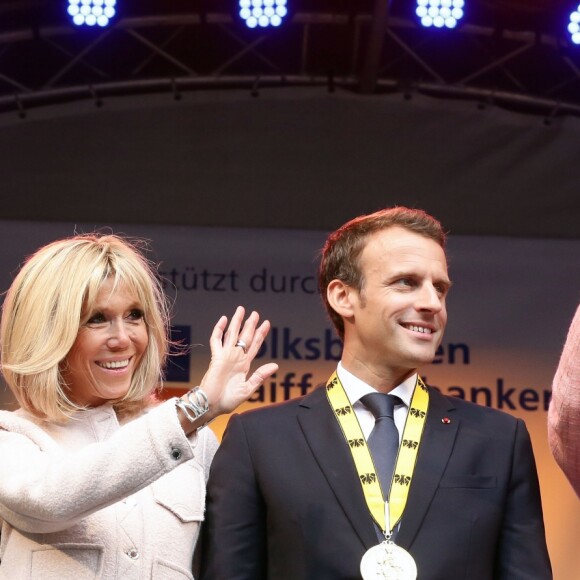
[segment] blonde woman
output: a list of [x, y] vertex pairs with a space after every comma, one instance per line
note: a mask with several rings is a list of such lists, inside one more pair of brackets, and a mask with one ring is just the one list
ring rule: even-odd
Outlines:
[[182, 397], [159, 403], [156, 396], [168, 350], [168, 307], [154, 271], [137, 246], [116, 236], [83, 235], [55, 242], [44, 247], [27, 260], [5, 296], [1, 325], [1, 359], [3, 376], [21, 407], [16, 412], [0, 411], [0, 517], [2, 521], [0, 552], [0, 579], [70, 580], [147, 578], [175, 580], [193, 579], [192, 562], [204, 511], [206, 478], [218, 443], [209, 428], [201, 428], [217, 415], [232, 411], [278, 368], [275, 364], [264, 364], [247, 379], [250, 365], [270, 328], [267, 320], [258, 326], [259, 316], [254, 312], [244, 321], [244, 310], [239, 306], [229, 323], [225, 315], [217, 322], [210, 339], [212, 361], [199, 386]]

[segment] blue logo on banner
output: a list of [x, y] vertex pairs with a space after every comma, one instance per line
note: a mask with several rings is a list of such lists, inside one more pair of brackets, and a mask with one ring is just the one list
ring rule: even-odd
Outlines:
[[172, 345], [170, 348], [170, 354], [165, 372], [165, 380], [168, 382], [189, 382], [190, 378], [190, 352], [188, 348], [191, 342], [191, 326], [185, 326], [177, 325], [171, 327], [170, 332], [171, 343], [177, 343], [177, 346]]

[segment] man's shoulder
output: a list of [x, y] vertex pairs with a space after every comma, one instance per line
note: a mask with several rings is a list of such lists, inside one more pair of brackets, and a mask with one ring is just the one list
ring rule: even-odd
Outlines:
[[514, 425], [518, 419], [504, 411], [482, 405], [453, 396], [444, 394], [437, 390], [430, 387], [429, 390], [432, 406], [441, 409], [447, 409], [470, 419], [486, 422], [494, 422], [499, 424]]
[[320, 384], [311, 392], [305, 395], [287, 400], [282, 402], [260, 405], [255, 408], [246, 410], [236, 415], [236, 419], [246, 423], [258, 423], [276, 421], [287, 419], [298, 414], [302, 409], [307, 408], [315, 407], [326, 401], [325, 389], [323, 384]]

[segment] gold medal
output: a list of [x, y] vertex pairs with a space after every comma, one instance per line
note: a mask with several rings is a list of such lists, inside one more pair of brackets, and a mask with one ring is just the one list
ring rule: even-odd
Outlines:
[[416, 580], [417, 576], [417, 569], [415, 561], [407, 551], [390, 541], [386, 541], [369, 549], [364, 555], [361, 561], [360, 569], [363, 580]]

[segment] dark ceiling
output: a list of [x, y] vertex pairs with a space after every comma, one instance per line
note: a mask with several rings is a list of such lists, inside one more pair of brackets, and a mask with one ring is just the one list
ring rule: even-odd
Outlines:
[[[160, 223], [220, 226], [331, 228], [355, 214], [395, 202], [423, 207], [440, 217], [455, 233], [580, 238], [580, 197], [575, 186], [580, 98], [580, 51], [566, 39], [566, 20], [579, 0], [466, 0], [466, 18], [456, 31], [425, 30], [413, 16], [414, 0], [288, 0], [291, 11], [283, 28], [272, 30], [248, 30], [236, 16], [236, 0], [118, 0], [118, 18], [105, 30], [76, 29], [65, 15], [66, 0], [1, 1], [0, 6], [0, 120], [4, 147], [13, 147], [4, 160], [0, 219]], [[287, 179], [285, 194], [271, 197], [278, 184], [231, 162], [249, 142], [273, 158], [279, 144], [267, 123], [256, 128], [261, 113], [239, 96], [240, 92], [256, 97], [269, 89], [293, 89], [283, 97], [285, 110], [275, 94], [261, 110], [293, 135], [283, 154], [294, 154], [293, 165], [277, 160]], [[123, 125], [136, 151], [134, 165], [123, 158], [116, 167], [118, 179], [112, 184], [94, 172], [100, 161], [84, 155], [80, 123], [90, 121], [59, 112], [49, 124], [33, 122], [50, 116], [54, 106], [93, 106], [104, 114], [92, 114], [89, 125], [103, 130], [89, 145], [104, 159], [117, 148], [124, 157], [117, 129]], [[463, 136], [450, 109], [444, 122], [425, 115], [421, 125], [412, 108], [403, 110], [391, 99], [387, 110], [400, 118], [387, 120], [377, 96], [410, 103], [435, 96], [439, 102], [466, 105], [493, 120], [495, 111], [523, 113], [530, 127], [512, 117], [483, 124], [463, 108], [462, 117], [474, 132]], [[422, 148], [434, 178], [446, 127], [450, 137], [446, 165], [453, 172], [461, 166], [461, 178], [441, 180], [436, 186], [414, 172], [411, 151]], [[183, 104], [162, 124], [163, 115], [130, 116], [136, 100], [162, 96]], [[191, 139], [185, 127], [196, 128], [205, 106], [214, 136]], [[326, 155], [326, 166], [303, 145], [314, 139], [311, 133], [336, 155]], [[216, 166], [178, 162], [185, 152], [220, 160]], [[324, 100], [324, 94], [345, 96], [336, 110], [351, 115], [347, 123]], [[311, 89], [319, 91], [312, 108], [292, 96]], [[113, 97], [127, 97], [122, 114], [107, 107]], [[160, 147], [158, 135], [180, 144], [171, 149]], [[80, 158], [77, 170], [66, 169], [67, 157]], [[234, 95], [235, 104], [226, 107], [220, 95]], [[341, 192], [331, 214], [327, 199]], [[145, 133], [142, 123], [154, 120], [155, 130]], [[214, 101], [197, 109], [191, 102], [207, 99]], [[172, 203], [163, 205], [158, 193], [163, 190]], [[135, 191], [150, 193], [135, 204]], [[239, 181], [246, 183], [244, 196], [239, 195]]]
[[417, 91], [452, 98], [475, 99], [543, 115], [580, 114], [580, 49], [568, 43], [566, 29], [567, 17], [577, 3], [564, 0], [467, 0], [463, 25], [453, 32], [422, 29], [413, 15], [415, 0], [291, 0], [285, 25], [275, 30], [248, 30], [236, 16], [237, 0], [118, 0], [118, 14], [113, 26], [105, 30], [75, 29], [65, 15], [66, 0], [31, 0], [4, 2], [0, 7], [0, 110], [26, 109], [49, 102], [150, 90], [192, 90], [206, 86], [237, 87], [255, 83], [274, 85], [308, 85], [324, 83], [362, 93]]

